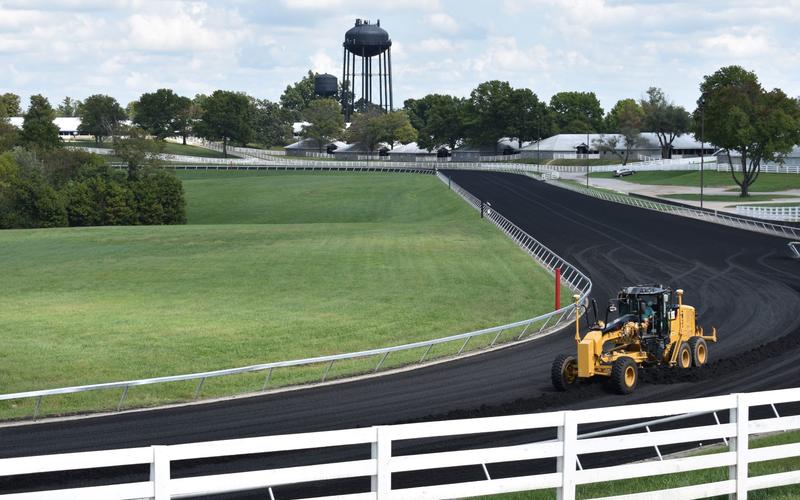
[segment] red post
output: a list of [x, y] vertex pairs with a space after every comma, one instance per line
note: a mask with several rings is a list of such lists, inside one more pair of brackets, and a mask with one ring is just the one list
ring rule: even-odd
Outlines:
[[561, 286], [561, 268], [557, 267], [555, 270], [555, 311], [561, 308], [560, 302]]

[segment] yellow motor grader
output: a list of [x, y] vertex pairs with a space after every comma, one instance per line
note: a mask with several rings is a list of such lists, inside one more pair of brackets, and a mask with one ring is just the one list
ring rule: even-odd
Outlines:
[[[551, 371], [552, 383], [557, 390], [565, 391], [579, 379], [586, 379], [596, 376], [608, 377], [614, 390], [620, 394], [632, 393], [637, 386], [640, 367], [657, 366], [667, 366], [685, 369], [706, 364], [708, 357], [707, 341], [717, 342], [717, 333], [714, 327], [711, 335], [704, 335], [703, 329], [696, 325], [695, 308], [682, 303], [683, 289], [674, 290], [660, 285], [647, 285], [622, 288], [617, 298], [609, 301], [605, 321], [598, 320], [596, 302], [592, 301], [595, 320], [584, 337], [580, 337], [579, 319], [580, 315], [579, 296], [575, 294], [576, 310], [575, 340], [577, 345], [577, 355], [559, 355], [554, 361]], [[616, 312], [618, 317], [609, 323], [609, 315]]]

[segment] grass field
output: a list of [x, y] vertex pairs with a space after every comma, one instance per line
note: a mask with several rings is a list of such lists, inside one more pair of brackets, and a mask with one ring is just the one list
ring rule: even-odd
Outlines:
[[[181, 174], [187, 195], [189, 226], [76, 228], [0, 231], [0, 258], [4, 264], [4, 306], [0, 311], [4, 342], [0, 354], [0, 393], [195, 372], [380, 347], [433, 338], [532, 317], [552, 308], [552, 277], [432, 176], [389, 174], [321, 174], [242, 172], [191, 172]], [[115, 407], [120, 391], [45, 399], [42, 412], [68, 412], [80, 408]], [[130, 405], [143, 405], [193, 397], [194, 382], [130, 389]], [[212, 396], [261, 389], [265, 374], [207, 380], [202, 395]], [[290, 372], [276, 371], [270, 384], [318, 380], [324, 366]], [[2, 416], [30, 415], [33, 401], [0, 405]], [[330, 376], [374, 367], [375, 358], [358, 365], [337, 364]], [[421, 357], [422, 351], [387, 358], [388, 367]], [[432, 356], [456, 352], [460, 344], [434, 349]]]
[[[192, 145], [186, 145], [165, 141], [163, 144], [163, 153], [168, 154], [212, 158], [224, 158], [223, 153]], [[113, 148], [112, 142], [103, 142], [98, 145], [95, 141], [89, 140], [79, 140], [75, 141], [69, 141], [65, 142], [65, 146]], [[229, 154], [228, 158], [236, 158], [236, 156]]]
[[[624, 181], [633, 183], [651, 185], [690, 186], [700, 187], [700, 172], [696, 171], [640, 171], [634, 175], [625, 177]], [[761, 173], [756, 182], [750, 189], [751, 192], [760, 192], [781, 191], [791, 189], [800, 189], [800, 174], [779, 174]], [[739, 190], [730, 173], [712, 170], [704, 172], [704, 187], [727, 187], [733, 190]], [[603, 178], [613, 178], [613, 173], [609, 172], [591, 173], [590, 177]]]
[[[696, 471], [640, 478], [633, 480], [624, 480], [578, 486], [576, 495], [578, 499], [603, 497], [621, 495], [687, 486], [724, 480], [728, 479], [728, 467], [720, 467]], [[749, 464], [748, 477], [800, 470], [800, 457], [789, 458]], [[748, 498], [756, 500], [791, 500], [800, 498], [800, 484], [748, 492]], [[550, 500], [556, 497], [554, 490], [538, 490], [526, 492], [478, 497], [473, 500]], [[753, 438], [748, 446], [752, 449], [800, 442], [800, 432], [794, 431], [760, 438]], [[713, 450], [708, 450], [692, 453], [698, 455], [727, 451], [727, 448], [718, 447]], [[716, 497], [725, 500], [726, 497]]]

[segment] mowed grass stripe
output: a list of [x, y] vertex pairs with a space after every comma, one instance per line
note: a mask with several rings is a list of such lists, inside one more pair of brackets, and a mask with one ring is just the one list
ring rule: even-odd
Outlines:
[[[329, 175], [287, 174], [249, 175], [192, 174], [185, 177], [190, 224], [185, 226], [88, 228], [6, 231], [0, 232], [0, 258], [4, 264], [4, 306], [0, 311], [4, 341], [0, 356], [0, 389], [2, 393], [203, 371], [381, 347], [434, 338], [531, 317], [552, 309], [552, 277], [432, 176], [339, 174]], [[148, 402], [188, 397], [185, 388], [178, 392], [163, 391]], [[245, 224], [229, 224], [244, 218]]]

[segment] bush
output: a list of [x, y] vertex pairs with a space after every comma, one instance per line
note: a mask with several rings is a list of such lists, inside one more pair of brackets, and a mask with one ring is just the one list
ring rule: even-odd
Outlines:
[[182, 224], [186, 222], [185, 200], [181, 181], [172, 173], [154, 169], [142, 170], [134, 179], [107, 166], [103, 160], [92, 154], [64, 150], [41, 153], [40, 157], [24, 149], [0, 155], [0, 228], [22, 228], [72, 226]]

